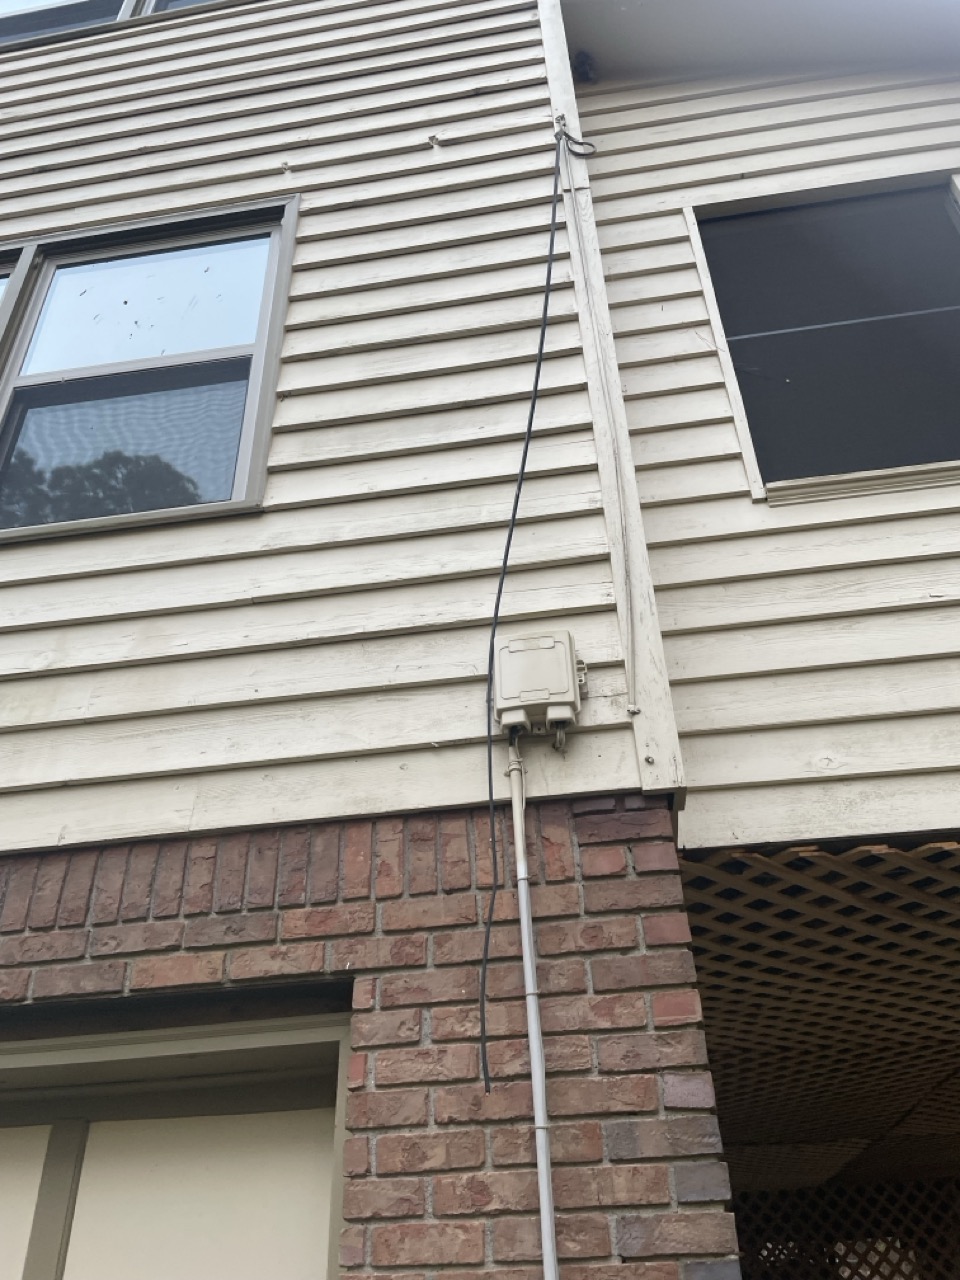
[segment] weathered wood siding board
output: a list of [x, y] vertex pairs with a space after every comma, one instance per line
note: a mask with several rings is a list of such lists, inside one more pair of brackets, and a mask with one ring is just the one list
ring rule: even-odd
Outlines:
[[[264, 0], [217, 11], [186, 12], [55, 45], [0, 54], [0, 240], [154, 219], [301, 193], [301, 210], [263, 514], [0, 546], [0, 849], [435, 806], [438, 786], [451, 804], [483, 803], [484, 665], [487, 633], [532, 377], [549, 222], [553, 146], [551, 109], [533, 0]], [[503, 623], [557, 626], [574, 618], [580, 648], [595, 674], [570, 762], [532, 760], [527, 784], [533, 794], [636, 787], [638, 779], [567, 241], [561, 226], [540, 411], [503, 607]]]
[[590, 167], [622, 379], [689, 791], [680, 837], [690, 847], [893, 831], [960, 824], [960, 553], [958, 484], [771, 507], [751, 495], [730, 401], [682, 211], [718, 204], [732, 210], [766, 198], [782, 204], [858, 183], [856, 191], [929, 181], [960, 166], [960, 80], [942, 72], [650, 86], [627, 84], [585, 90], [580, 101], [583, 131], [600, 148]]

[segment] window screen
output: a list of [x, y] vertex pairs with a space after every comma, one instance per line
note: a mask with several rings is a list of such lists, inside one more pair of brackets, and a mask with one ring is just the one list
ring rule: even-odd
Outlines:
[[726, 334], [764, 480], [773, 481], [960, 459], [960, 236], [947, 190], [925, 189], [701, 221], [700, 230]]
[[265, 234], [230, 241], [191, 245], [87, 262], [63, 263], [53, 269], [21, 363], [4, 424], [5, 463], [0, 474], [0, 528], [22, 527], [226, 501], [233, 496], [241, 437], [247, 417], [247, 390], [261, 315], [270, 236]]
[[121, 8], [121, 0], [73, 0], [69, 3], [57, 3], [53, 0], [34, 0], [33, 4], [25, 0], [0, 0], [0, 45], [39, 36], [72, 30], [116, 20]]

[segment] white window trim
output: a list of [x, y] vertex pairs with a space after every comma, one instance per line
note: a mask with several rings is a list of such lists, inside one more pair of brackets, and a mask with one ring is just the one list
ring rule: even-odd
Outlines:
[[[694, 207], [686, 205], [682, 211], [690, 241], [726, 390], [752, 500], [775, 506], [953, 485], [960, 482], [960, 460], [869, 470], [767, 482], [763, 481], [746, 412], [725, 334]], [[835, 187], [816, 190], [814, 201], [807, 190], [779, 194], [777, 205], [785, 204], [787, 195], [795, 194], [798, 199], [819, 203], [859, 194], [858, 190], [840, 191]], [[960, 173], [950, 177], [950, 187], [956, 219], [960, 229]], [[757, 209], [771, 207], [759, 201], [750, 205]], [[935, 175], [917, 173], [917, 180]]]
[[[299, 195], [166, 219], [156, 218], [111, 229], [96, 229], [71, 236], [51, 236], [0, 247], [3, 260], [15, 262], [0, 303], [0, 431], [6, 419], [15, 385], [22, 381], [18, 369], [41, 309], [48, 282], [56, 265], [71, 258], [86, 260], [97, 254], [130, 254], [192, 242], [201, 243], [268, 230], [271, 240], [257, 333], [254, 344], [232, 496], [224, 501], [0, 530], [0, 543], [39, 539], [247, 513], [260, 510], [267, 480], [267, 461], [279, 373], [283, 330], [293, 265]], [[93, 370], [66, 371], [75, 376], [96, 376], [120, 367], [100, 366]], [[162, 368], [192, 361], [179, 356], [160, 362]], [[0, 466], [5, 442], [0, 438]]]
[[[342, 1224], [343, 1152], [350, 1038], [348, 1015], [335, 1014], [257, 1021], [0, 1043], [0, 1103], [12, 1104], [21, 1092], [35, 1102], [45, 1089], [52, 1093], [94, 1081], [98, 1088], [130, 1082], [130, 1067], [140, 1085], [152, 1078], [167, 1080], [195, 1075], [198, 1056], [223, 1069], [215, 1078], [230, 1077], [231, 1059], [242, 1053], [270, 1050], [281, 1059], [284, 1051], [325, 1044], [337, 1046], [338, 1052], [327, 1280], [333, 1280], [339, 1273], [339, 1241]], [[36, 1214], [24, 1271], [25, 1280], [54, 1280], [62, 1269], [79, 1177], [85, 1131], [84, 1121], [54, 1121], [45, 1159]]]

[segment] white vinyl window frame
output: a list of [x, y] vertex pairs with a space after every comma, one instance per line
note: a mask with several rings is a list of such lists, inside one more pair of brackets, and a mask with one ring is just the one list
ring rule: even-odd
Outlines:
[[[707, 204], [682, 210], [709, 320], [752, 500], [774, 506], [896, 491], [909, 491], [960, 483], [960, 450], [957, 460], [767, 482], [763, 480], [744, 403], [726, 337], [699, 228], [698, 215], [717, 217], [725, 210], [723, 204]], [[898, 188], [872, 186], [867, 193], [859, 185], [848, 188], [829, 188], [779, 193], [776, 204], [834, 201]], [[910, 175], [911, 185], [940, 183], [948, 176], [952, 211], [960, 231], [960, 174], [919, 174]], [[738, 202], [730, 212], [755, 212], [772, 206], [761, 199]]]
[[151, 524], [186, 521], [260, 510], [266, 482], [266, 462], [276, 394], [284, 322], [292, 271], [299, 197], [295, 197], [201, 215], [132, 224], [110, 231], [51, 237], [0, 248], [0, 275], [9, 277], [0, 297], [0, 480], [14, 444], [10, 410], [15, 390], [54, 381], [50, 375], [22, 376], [20, 370], [56, 269], [63, 264], [138, 256], [147, 252], [228, 241], [250, 235], [269, 235], [270, 240], [256, 336], [252, 344], [138, 361], [56, 371], [56, 380], [93, 378], [148, 368], [162, 369], [242, 357], [251, 361], [232, 492], [227, 500], [0, 530], [0, 543]]
[[343, 1152], [350, 1039], [348, 1016], [335, 1014], [246, 1022], [0, 1043], [0, 1122], [19, 1124], [47, 1123], [50, 1127], [22, 1275], [24, 1280], [62, 1280], [90, 1120], [78, 1116], [86, 1094], [96, 1118], [110, 1118], [115, 1098], [122, 1113], [129, 1111], [129, 1094], [152, 1084], [164, 1091], [205, 1080], [213, 1098], [219, 1084], [228, 1089], [254, 1068], [261, 1090], [271, 1071], [282, 1071], [289, 1063], [301, 1067], [311, 1054], [324, 1055], [334, 1089], [334, 1142], [326, 1276], [331, 1280], [339, 1274], [339, 1239], [343, 1221]]

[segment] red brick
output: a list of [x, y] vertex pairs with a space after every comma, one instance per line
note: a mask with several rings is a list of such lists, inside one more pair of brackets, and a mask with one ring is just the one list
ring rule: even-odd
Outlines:
[[592, 882], [584, 886], [584, 906], [587, 914], [610, 912], [636, 911], [684, 905], [681, 880], [678, 875], [650, 875], [631, 880], [619, 880], [613, 883], [601, 882]]
[[311, 904], [334, 902], [338, 895], [341, 859], [342, 828], [340, 824], [332, 823], [322, 825], [314, 830], [311, 843], [308, 877], [308, 900]]
[[24, 965], [76, 959], [83, 955], [86, 949], [87, 937], [85, 930], [73, 929], [12, 936], [0, 941], [0, 965], [7, 966]]
[[160, 845], [156, 874], [154, 880], [151, 913], [154, 918], [163, 918], [177, 915], [181, 908], [187, 851], [187, 844], [182, 841], [166, 841]]
[[247, 944], [276, 941], [278, 917], [273, 911], [251, 915], [232, 915], [193, 919], [187, 923], [184, 939], [184, 947], [191, 948], [221, 947], [237, 944]]
[[440, 1087], [434, 1092], [434, 1115], [437, 1124], [482, 1123], [489, 1121], [520, 1119], [529, 1119], [532, 1113], [532, 1096], [530, 1086], [527, 1082], [512, 1082], [498, 1085], [488, 1095], [481, 1084]]
[[610, 1161], [617, 1161], [690, 1156], [717, 1155], [722, 1151], [718, 1124], [714, 1115], [676, 1115], [665, 1119], [622, 1119], [607, 1121], [603, 1125]]
[[321, 942], [303, 942], [293, 944], [255, 947], [238, 950], [229, 954], [228, 961], [230, 979], [238, 981], [273, 978], [277, 976], [321, 973], [323, 969], [325, 944]]
[[362, 1177], [370, 1171], [370, 1140], [363, 1136], [352, 1136], [344, 1139], [342, 1150], [343, 1171], [345, 1176], [349, 1178]]
[[[539, 885], [534, 884], [531, 888], [531, 902], [532, 914], [535, 919], [543, 919], [580, 915], [580, 893], [579, 886], [574, 884]], [[511, 921], [520, 919], [517, 892], [510, 890], [498, 892], [494, 919], [498, 922]]]
[[56, 923], [61, 894], [68, 866], [69, 856], [65, 854], [48, 854], [41, 857], [27, 916], [27, 927], [34, 929], [50, 928]]
[[663, 1073], [664, 1104], [667, 1108], [680, 1110], [713, 1109], [716, 1101], [712, 1078], [709, 1072], [700, 1071], [677, 1073]]
[[121, 960], [105, 960], [86, 964], [73, 964], [40, 969], [36, 973], [33, 986], [33, 998], [38, 999], [103, 994], [122, 991], [127, 963]]
[[660, 1255], [728, 1254], [736, 1252], [737, 1246], [733, 1215], [717, 1211], [703, 1212], [689, 1211], [685, 1212], [623, 1217], [619, 1225], [619, 1248], [623, 1257], [654, 1257]]
[[355, 1015], [351, 1022], [351, 1037], [353, 1046], [357, 1048], [417, 1042], [421, 1039], [422, 1015], [419, 1009], [405, 1009], [397, 1012], [377, 1012]]
[[643, 936], [647, 946], [660, 946], [685, 944], [691, 941], [689, 921], [686, 913], [681, 911], [662, 914], [644, 916], [642, 923]]
[[[433, 940], [433, 962], [438, 965], [477, 963], [482, 958], [483, 932], [479, 930], [460, 930], [435, 933]], [[491, 931], [489, 954], [491, 959], [516, 958], [521, 955], [520, 927], [513, 925], [496, 925]]]
[[679, 862], [675, 845], [671, 842], [662, 843], [643, 843], [630, 846], [634, 869], [639, 874], [658, 871], [679, 871]]
[[660, 1070], [671, 1067], [703, 1065], [706, 1061], [706, 1050], [702, 1033], [695, 1030], [644, 1032], [604, 1037], [598, 1044], [598, 1059], [601, 1072]]
[[347, 1066], [347, 1088], [351, 1090], [358, 1090], [364, 1088], [368, 1082], [370, 1054], [353, 1052], [349, 1058]]
[[479, 1069], [478, 1050], [473, 1045], [456, 1044], [443, 1046], [385, 1049], [376, 1054], [375, 1081], [378, 1086], [446, 1081], [468, 1080], [476, 1078]]
[[8, 875], [2, 913], [0, 913], [0, 932], [8, 932], [19, 931], [25, 928], [32, 893], [38, 870], [39, 860], [35, 857], [14, 859]]
[[[431, 1036], [436, 1041], [475, 1039], [479, 1037], [479, 1008], [477, 1002], [469, 1005], [435, 1008], [431, 1014]], [[523, 1001], [493, 1003], [487, 1010], [487, 1035], [495, 1037], [510, 1036], [514, 1037], [526, 1034], [526, 1013]]]
[[75, 852], [71, 857], [61, 897], [57, 923], [60, 928], [80, 925], [85, 922], [98, 858], [97, 852], [93, 850]]
[[30, 975], [30, 969], [13, 970], [9, 969], [0, 970], [0, 1002], [12, 1003], [22, 1001], [26, 998]]
[[395, 898], [402, 894], [404, 885], [403, 824], [402, 818], [384, 818], [376, 820], [375, 829], [374, 852], [375, 860], [374, 883], [374, 892], [377, 899]]
[[185, 926], [179, 921], [166, 920], [164, 921], [127, 924], [94, 929], [90, 932], [90, 955], [95, 956], [138, 952], [171, 950], [180, 946]]
[[381, 1005], [386, 1008], [402, 1006], [460, 1002], [477, 999], [479, 990], [479, 974], [477, 968], [458, 968], [418, 973], [403, 973], [383, 977], [381, 985]]
[[423, 966], [426, 962], [427, 949], [425, 935], [413, 935], [388, 938], [360, 938], [340, 939], [329, 944], [330, 966], [333, 971], [355, 971], [367, 969], [393, 969], [410, 966]]
[[[545, 995], [581, 993], [587, 991], [586, 966], [584, 960], [572, 959], [566, 960], [553, 960], [538, 964], [537, 969], [539, 990]], [[518, 998], [524, 995], [523, 973], [521, 964], [498, 964], [491, 967], [488, 974], [488, 995], [493, 1000]]]
[[561, 1280], [679, 1280], [680, 1274], [679, 1264], [675, 1262], [660, 1262], [645, 1261], [637, 1263], [621, 1262], [613, 1264], [602, 1263], [568, 1264], [561, 1269]]
[[242, 905], [246, 873], [247, 855], [249, 843], [249, 832], [222, 837], [218, 843], [216, 876], [214, 884], [214, 909], [218, 912], [238, 911]]
[[369, 898], [371, 891], [372, 861], [372, 824], [368, 821], [351, 821], [344, 824], [343, 831], [342, 875], [342, 891], [344, 899]]
[[[564, 1072], [589, 1071], [592, 1066], [592, 1055], [588, 1036], [568, 1036], [547, 1038], [544, 1043], [544, 1054], [547, 1072]], [[491, 1076], [498, 1079], [514, 1076], [528, 1076], [530, 1072], [528, 1041], [524, 1039], [494, 1041], [488, 1047], [488, 1058]]]
[[386, 1135], [376, 1140], [376, 1165], [380, 1175], [403, 1173], [407, 1174], [475, 1168], [483, 1164], [485, 1156], [485, 1139], [482, 1129], [475, 1127], [439, 1133], [410, 1133]]
[[575, 819], [575, 832], [581, 845], [594, 844], [621, 843], [639, 839], [662, 837], [672, 838], [673, 832], [670, 814], [666, 809], [643, 809], [631, 812], [621, 811], [599, 814], [578, 815]]
[[[637, 943], [637, 920], [633, 917], [625, 916], [604, 920], [583, 920], [574, 922], [539, 925], [536, 930], [538, 950], [540, 956], [633, 948]], [[604, 884], [585, 885], [584, 893], [595, 888], [606, 889], [611, 887]], [[615, 887], [621, 887], [622, 882]]]
[[438, 825], [436, 817], [431, 815], [411, 817], [406, 822], [407, 840], [408, 886], [410, 895], [436, 894], [438, 886], [438, 866], [437, 847]]
[[[558, 1256], [575, 1259], [608, 1256], [611, 1251], [610, 1230], [607, 1218], [600, 1214], [571, 1214], [557, 1216], [555, 1223]], [[539, 1222], [538, 1218], [502, 1218], [494, 1221], [492, 1227], [494, 1260], [509, 1262], [532, 1260], [537, 1261], [541, 1258]]]
[[157, 842], [145, 842], [132, 845], [129, 852], [120, 903], [120, 918], [125, 921], [145, 919], [149, 913], [154, 877], [158, 860], [159, 848]]
[[366, 1231], [364, 1227], [357, 1225], [350, 1225], [342, 1228], [340, 1233], [339, 1252], [340, 1266], [345, 1267], [359, 1267], [364, 1263]]
[[348, 1183], [343, 1191], [343, 1215], [345, 1219], [375, 1219], [422, 1216], [425, 1209], [425, 1189], [421, 1179], [386, 1179], [366, 1178]]
[[244, 900], [246, 907], [252, 909], [272, 907], [275, 903], [279, 857], [279, 833], [276, 829], [254, 832], [250, 842]]
[[597, 878], [625, 875], [627, 868], [627, 852], [625, 847], [621, 845], [585, 847], [581, 857], [583, 875], [587, 878]]
[[359, 978], [354, 981], [351, 1007], [355, 1010], [368, 1010], [375, 1008], [378, 980], [374, 978]]
[[206, 952], [194, 954], [183, 954], [139, 959], [133, 962], [131, 989], [151, 989], [215, 983], [222, 980], [225, 958], [223, 953]]
[[637, 1164], [633, 1165], [582, 1167], [573, 1166], [556, 1169], [553, 1176], [554, 1199], [557, 1209], [593, 1208], [597, 1206], [616, 1207], [653, 1204], [670, 1204], [669, 1169], [664, 1165]]
[[309, 827], [285, 828], [281, 833], [277, 879], [277, 904], [279, 908], [304, 905], [306, 901], [311, 832]]
[[482, 1216], [511, 1212], [536, 1210], [539, 1205], [536, 1172], [532, 1171], [502, 1171], [452, 1174], [435, 1178], [433, 1186], [433, 1210], [437, 1217], [468, 1215]]
[[480, 1222], [456, 1223], [426, 1222], [378, 1226], [371, 1228], [372, 1260], [374, 1265], [380, 1267], [434, 1266], [476, 1264], [484, 1260], [484, 1225]]
[[397, 932], [424, 929], [433, 930], [475, 924], [478, 918], [476, 896], [470, 892], [417, 901], [392, 902], [385, 904], [381, 910], [381, 922], [384, 932]]
[[552, 997], [541, 1001], [541, 1020], [544, 1033], [584, 1030], [608, 1030], [627, 1027], [646, 1027], [646, 1002], [643, 995], [636, 992], [631, 992], [620, 995], [601, 995], [572, 997]]
[[381, 1093], [369, 1092], [351, 1095], [347, 1100], [347, 1128], [352, 1129], [383, 1128], [404, 1128], [420, 1126], [427, 1124], [428, 1108], [428, 1091], [424, 1088], [385, 1091]]
[[568, 806], [564, 804], [543, 803], [537, 806], [539, 822], [544, 878], [549, 881], [572, 880], [575, 874], [575, 861]]
[[375, 905], [371, 902], [335, 906], [326, 906], [290, 909], [283, 913], [281, 932], [282, 938], [311, 937], [330, 937], [373, 932], [375, 920]]
[[693, 989], [657, 992], [653, 995], [652, 1004], [655, 1027], [674, 1026], [699, 1022], [703, 1017], [698, 993]]
[[[603, 1140], [601, 1123], [591, 1120], [571, 1123], [554, 1123], [550, 1130], [550, 1150], [553, 1164], [600, 1163], [603, 1158]], [[495, 1165], [531, 1165], [535, 1163], [534, 1127], [527, 1125], [509, 1125], [496, 1127], [491, 1134], [492, 1159]]]
[[606, 1079], [555, 1079], [548, 1082], [548, 1101], [550, 1113], [555, 1116], [567, 1116], [651, 1111], [657, 1108], [658, 1102], [656, 1078], [651, 1075], [630, 1075]]
[[102, 851], [95, 878], [89, 919], [91, 924], [115, 922], [119, 917], [120, 903], [126, 869], [128, 851], [127, 847], [115, 847]]
[[688, 983], [695, 980], [695, 968], [692, 953], [686, 949], [650, 954], [623, 956], [597, 956], [590, 961], [594, 988], [598, 992], [635, 990], [665, 985], [676, 985]]
[[217, 844], [214, 839], [192, 841], [188, 849], [184, 881], [183, 902], [183, 911], [185, 915], [209, 913], [213, 908], [213, 890], [217, 860]]
[[472, 872], [466, 820], [459, 814], [441, 815], [439, 831], [439, 846], [441, 887], [445, 893], [470, 888], [472, 881]]

